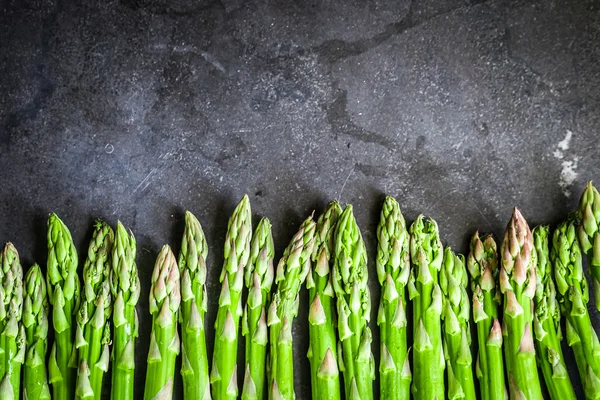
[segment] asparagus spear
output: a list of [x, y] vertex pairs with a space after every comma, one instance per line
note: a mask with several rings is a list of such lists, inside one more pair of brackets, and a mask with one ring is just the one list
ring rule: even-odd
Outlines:
[[23, 297], [23, 271], [19, 259], [19, 255], [16, 249], [11, 243], [7, 243], [0, 253], [0, 356], [0, 399], [20, 399], [20, 388], [21, 366], [24, 361], [26, 346], [26, 337], [24, 327], [22, 323]]
[[444, 379], [445, 362], [443, 353], [441, 328], [442, 298], [438, 275], [443, 261], [443, 247], [439, 238], [437, 223], [433, 220], [420, 215], [410, 227], [410, 251], [412, 267], [408, 285], [409, 299], [413, 301], [413, 335], [414, 339], [413, 352], [413, 373], [412, 393], [415, 398], [441, 400], [445, 398]]
[[568, 220], [560, 224], [554, 233], [551, 254], [551, 260], [553, 265], [557, 291], [557, 297], [566, 318], [567, 342], [574, 352], [586, 399], [600, 399], [600, 345], [597, 335], [592, 326], [587, 306], [589, 298], [588, 284], [583, 271], [581, 250], [576, 236], [577, 222], [575, 218], [569, 218]]
[[236, 399], [238, 395], [237, 370], [237, 351], [239, 320], [242, 315], [242, 294], [244, 273], [250, 256], [250, 245], [252, 233], [250, 203], [246, 194], [235, 209], [228, 223], [228, 230], [225, 242], [224, 256], [225, 260], [220, 279], [222, 286], [219, 302], [219, 307], [215, 324], [215, 340], [212, 367], [210, 378], [212, 394], [216, 400], [231, 399]]
[[242, 322], [242, 332], [246, 339], [245, 358], [246, 370], [242, 393], [242, 400], [263, 399], [265, 392], [265, 382], [267, 346], [268, 339], [266, 313], [266, 308], [270, 299], [270, 292], [274, 277], [273, 259], [274, 255], [274, 246], [270, 221], [266, 218], [262, 218], [255, 231], [251, 242], [250, 261], [245, 272], [245, 284], [249, 292]]
[[533, 310], [532, 301], [534, 297], [536, 288], [536, 253], [533, 243], [532, 234], [526, 221], [519, 211], [515, 208], [511, 219], [506, 229], [501, 249], [502, 259], [499, 281], [501, 290], [504, 296], [503, 302], [504, 308], [504, 345], [508, 376], [510, 397], [520, 399], [535, 400], [542, 399], [541, 388], [538, 375], [532, 334]]
[[149, 306], [152, 317], [152, 329], [150, 337], [150, 345], [148, 355], [148, 361], [144, 395], [144, 400], [161, 399], [172, 399], [173, 393], [173, 384], [176, 358], [180, 351], [180, 341], [177, 326], [179, 309], [181, 301], [179, 269], [174, 255], [169, 246], [165, 244], [157, 258], [153, 272], [150, 293]]
[[470, 242], [470, 252], [467, 259], [467, 267], [472, 279], [473, 303], [473, 316], [477, 327], [479, 351], [476, 369], [479, 381], [482, 400], [504, 400], [507, 394], [505, 386], [504, 367], [502, 348], [502, 333], [499, 318], [499, 308], [501, 301], [500, 291], [496, 285], [498, 274], [498, 263], [496, 242], [490, 234], [481, 239], [477, 231]]
[[382, 293], [377, 322], [380, 327], [381, 340], [380, 381], [380, 394], [382, 398], [391, 399], [409, 399], [412, 377], [410, 369], [407, 346], [406, 289], [410, 273], [409, 237], [404, 218], [397, 202], [393, 197], [387, 196], [382, 207], [380, 221], [377, 230], [378, 244], [376, 264], [379, 282], [382, 288]]
[[48, 341], [48, 303], [45, 280], [39, 266], [35, 263], [27, 273], [25, 279], [25, 289], [23, 305], [23, 324], [25, 328], [27, 349], [23, 371], [23, 400], [50, 400], [50, 392], [47, 381], [46, 356]]
[[368, 325], [370, 318], [370, 295], [368, 285], [367, 254], [360, 231], [353, 214], [352, 205], [347, 205], [337, 223], [335, 234], [335, 262], [332, 274], [333, 285], [337, 298], [338, 332], [341, 344], [340, 357], [340, 369], [343, 373], [346, 399], [365, 400], [373, 399], [374, 359], [371, 350], [372, 335]]
[[556, 291], [549, 261], [549, 247], [548, 242], [549, 226], [537, 226], [533, 231], [534, 245], [537, 253], [536, 276], [536, 291], [534, 301], [534, 321], [535, 345], [540, 365], [550, 397], [554, 400], [559, 400], [577, 399], [566, 367], [561, 347], [562, 335], [560, 325], [560, 312], [556, 297]]
[[208, 372], [208, 360], [204, 326], [204, 320], [207, 309], [206, 280], [207, 271], [205, 261], [208, 254], [208, 245], [202, 228], [197, 218], [188, 210], [185, 215], [185, 226], [178, 263], [181, 273], [181, 294], [182, 300], [180, 317], [181, 321], [182, 341], [181, 345], [182, 353], [182, 364], [181, 371], [184, 389], [184, 399], [191, 399], [206, 400], [210, 399], [210, 386]]
[[111, 253], [114, 240], [114, 234], [112, 229], [106, 222], [98, 221], [95, 226], [92, 239], [89, 246], [88, 253], [83, 270], [83, 290], [81, 294], [80, 307], [77, 317], [77, 323], [75, 339], [75, 346], [79, 352], [79, 367], [76, 385], [76, 398], [101, 400], [102, 381], [104, 373], [108, 370], [109, 359], [110, 327], [108, 320], [112, 311], [112, 301], [109, 280]]
[[579, 216], [580, 222], [578, 230], [579, 241], [583, 252], [587, 254], [589, 271], [592, 279], [596, 308], [600, 311], [600, 194], [590, 181], [587, 185], [580, 200], [579, 209]]
[[295, 398], [294, 387], [292, 332], [293, 318], [297, 315], [299, 303], [298, 295], [310, 268], [310, 258], [314, 247], [315, 224], [311, 216], [305, 220], [285, 251], [278, 265], [275, 280], [277, 287], [268, 311], [267, 323], [269, 327], [270, 340], [269, 367], [269, 400], [290, 400]]
[[314, 267], [308, 272], [306, 285], [309, 290], [310, 305], [309, 314], [309, 327], [310, 341], [308, 355], [311, 368], [312, 399], [337, 399], [341, 398], [339, 371], [337, 363], [337, 346], [336, 325], [334, 320], [335, 310], [334, 292], [330, 274], [333, 257], [334, 235], [337, 222], [342, 210], [337, 201], [332, 201], [327, 206], [324, 212], [318, 219], [316, 227], [315, 242], [311, 259]]
[[51, 214], [48, 220], [47, 242], [48, 246], [47, 275], [47, 284], [50, 302], [52, 306], [52, 314], [55, 342], [52, 347], [48, 368], [49, 372], [49, 381], [53, 386], [53, 400], [70, 400], [74, 397], [74, 393], [77, 368], [77, 356], [74, 345], [75, 337], [76, 316], [79, 305], [80, 282], [77, 274], [78, 260], [77, 253], [69, 230], [56, 214]]
[[138, 337], [138, 316], [135, 308], [140, 296], [140, 283], [135, 262], [136, 250], [136, 242], [132, 232], [128, 233], [124, 226], [118, 221], [113, 249], [110, 276], [111, 293], [114, 300], [113, 307], [113, 321], [114, 331], [112, 357], [112, 377], [111, 400], [132, 400], [134, 396], [135, 338]]
[[477, 399], [474, 383], [472, 365], [470, 325], [469, 321], [470, 315], [470, 308], [469, 297], [466, 291], [468, 279], [463, 255], [455, 254], [449, 247], [445, 247], [443, 262], [439, 279], [443, 296], [444, 310], [442, 317], [444, 324], [444, 336], [448, 381], [448, 399], [460, 399], [473, 400]]

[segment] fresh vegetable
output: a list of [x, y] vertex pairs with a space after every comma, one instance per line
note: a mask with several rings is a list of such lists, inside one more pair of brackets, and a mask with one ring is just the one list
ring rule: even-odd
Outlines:
[[551, 253], [551, 258], [557, 290], [557, 298], [566, 322], [566, 335], [568, 344], [573, 350], [586, 399], [600, 399], [600, 344], [596, 333], [592, 325], [587, 305], [589, 298], [588, 284], [583, 271], [581, 250], [577, 238], [577, 221], [574, 217], [560, 224], [554, 232]]
[[334, 291], [331, 279], [331, 269], [333, 262], [334, 233], [337, 222], [342, 210], [338, 202], [332, 201], [327, 206], [324, 212], [318, 219], [316, 227], [315, 240], [312, 256], [312, 266], [307, 276], [306, 285], [309, 291], [309, 299], [310, 305], [308, 318], [310, 339], [308, 354], [311, 370], [312, 398], [317, 400], [324, 399], [340, 399], [341, 395], [340, 376], [337, 360], [337, 339], [335, 317], [335, 306]]
[[536, 252], [534, 247], [532, 234], [526, 221], [519, 211], [515, 208], [511, 219], [506, 229], [501, 249], [502, 261], [499, 279], [500, 288], [504, 296], [503, 301], [504, 311], [503, 315], [504, 331], [504, 346], [507, 368], [510, 399], [542, 400], [542, 396], [537, 367], [532, 328], [533, 318], [533, 300], [536, 289]]
[[269, 327], [270, 341], [269, 366], [269, 400], [291, 400], [295, 398], [294, 383], [292, 329], [293, 320], [298, 312], [299, 300], [298, 296], [301, 287], [305, 280], [309, 270], [314, 243], [315, 229], [315, 224], [311, 216], [305, 220], [296, 234], [284, 252], [283, 256], [278, 263], [275, 280], [277, 286], [268, 311], [267, 323]]
[[589, 271], [592, 279], [596, 308], [600, 312], [600, 194], [596, 188], [592, 185], [592, 182], [588, 182], [580, 200], [579, 207], [579, 216], [580, 222], [578, 230], [579, 241], [583, 252], [587, 254]]
[[407, 339], [407, 316], [406, 308], [407, 304], [406, 287], [410, 273], [409, 236], [404, 219], [397, 201], [388, 195], [384, 202], [377, 231], [378, 244], [376, 261], [378, 278], [382, 289], [377, 321], [380, 328], [381, 342], [381, 354], [379, 370], [380, 374], [380, 397], [387, 399], [409, 399], [412, 376], [409, 363]]
[[165, 244], [158, 256], [153, 271], [150, 291], [149, 306], [152, 317], [152, 330], [150, 336], [150, 343], [147, 361], [148, 361], [144, 395], [144, 400], [161, 399], [172, 399], [176, 357], [180, 351], [180, 340], [177, 325], [181, 300], [180, 285], [180, 274], [176, 259], [169, 246]]
[[470, 242], [470, 252], [467, 259], [467, 265], [471, 278], [471, 286], [473, 294], [473, 317], [477, 326], [478, 344], [478, 356], [476, 366], [476, 370], [480, 388], [480, 395], [482, 400], [504, 400], [507, 394], [505, 384], [504, 365], [502, 349], [503, 338], [501, 325], [499, 319], [499, 308], [501, 304], [501, 294], [496, 282], [498, 278], [498, 259], [496, 242], [490, 234], [481, 238], [477, 231]]
[[208, 245], [202, 228], [197, 218], [188, 210], [185, 215], [185, 227], [178, 262], [181, 275], [181, 298], [182, 302], [180, 316], [182, 340], [181, 344], [182, 358], [181, 372], [184, 390], [183, 395], [184, 399], [210, 400], [210, 389], [207, 351], [204, 324], [207, 307], [206, 279], [207, 271], [205, 260], [208, 254]]
[[23, 400], [29, 400], [37, 399], [42, 400], [50, 400], [50, 391], [47, 380], [46, 355], [48, 344], [48, 316], [49, 308], [45, 281], [39, 265], [35, 264], [29, 269], [25, 277], [25, 286], [23, 306], [23, 323], [26, 333], [26, 343], [27, 347], [23, 371]]
[[413, 305], [413, 374], [412, 393], [414, 398], [425, 399], [436, 399], [440, 400], [445, 398], [444, 374], [445, 364], [442, 342], [441, 317], [443, 306], [442, 294], [439, 284], [439, 274], [443, 259], [443, 247], [439, 237], [437, 223], [433, 220], [420, 215], [410, 227], [410, 251], [412, 267], [408, 285], [408, 293]]
[[338, 330], [341, 350], [339, 350], [340, 369], [343, 373], [346, 399], [365, 400], [373, 399], [373, 382], [375, 374], [374, 359], [371, 350], [372, 335], [369, 326], [371, 304], [368, 283], [367, 254], [360, 230], [353, 215], [353, 209], [351, 205], [347, 205], [338, 221], [335, 233], [334, 268], [332, 274], [333, 284], [337, 299]]
[[140, 282], [135, 261], [136, 253], [136, 242], [132, 232], [128, 233], [124, 226], [118, 221], [113, 248], [110, 276], [111, 293], [114, 301], [112, 318], [114, 330], [112, 356], [112, 377], [111, 400], [133, 400], [134, 394], [135, 344], [135, 340], [138, 336], [138, 319], [136, 307], [140, 294]]
[[268, 342], [267, 321], [266, 315], [270, 297], [271, 288], [274, 278], [273, 260], [274, 256], [274, 246], [270, 221], [266, 218], [262, 218], [255, 231], [251, 242], [250, 261], [245, 272], [245, 284], [248, 291], [248, 296], [242, 321], [242, 333], [246, 337], [245, 358], [245, 375], [242, 392], [242, 400], [263, 399], [265, 394], [267, 347]]
[[53, 386], [53, 400], [70, 400], [74, 398], [77, 367], [77, 353], [74, 345], [75, 341], [76, 321], [79, 304], [80, 282], [77, 274], [78, 260], [77, 253], [69, 230], [56, 214], [51, 214], [48, 220], [47, 242], [48, 246], [47, 275], [47, 284], [50, 302], [52, 306], [52, 318], [55, 342], [52, 347], [48, 368], [49, 374], [49, 381]]
[[219, 307], [215, 324], [215, 340], [212, 366], [210, 378], [212, 395], [216, 400], [236, 399], [238, 395], [237, 370], [237, 350], [239, 323], [242, 312], [242, 295], [244, 273], [250, 257], [250, 247], [252, 232], [250, 203], [247, 195], [245, 195], [235, 209], [228, 223], [228, 229], [225, 241], [224, 256], [224, 263], [220, 278], [222, 285], [221, 293], [219, 299]]

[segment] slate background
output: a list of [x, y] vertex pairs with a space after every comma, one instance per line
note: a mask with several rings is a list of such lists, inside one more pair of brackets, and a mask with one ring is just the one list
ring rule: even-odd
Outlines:
[[[437, 219], [444, 242], [464, 252], [475, 228], [501, 236], [513, 206], [518, 206], [531, 223], [557, 223], [574, 208], [587, 179], [600, 179], [599, 142], [600, 112], [600, 5], [595, 1], [332, 0], [208, 1], [126, 0], [114, 1], [2, 0], [0, 6], [0, 241], [14, 241], [26, 265], [45, 262], [45, 221], [48, 213], [55, 210], [69, 226], [83, 256], [94, 219], [121, 220], [136, 233], [143, 292], [139, 307], [142, 326], [136, 375], [143, 383], [149, 324], [147, 293], [154, 260], [163, 242], [179, 249], [184, 210], [191, 209], [200, 219], [210, 242], [208, 338], [211, 347], [227, 217], [244, 192], [250, 195], [255, 218], [265, 215], [272, 219], [278, 257], [301, 222], [313, 209], [319, 213], [330, 198], [353, 204], [373, 261], [379, 207], [386, 192], [397, 197], [409, 222], [422, 212]], [[310, 397], [306, 323], [295, 323], [297, 397]], [[372, 261], [371, 283], [374, 303], [380, 298]]]

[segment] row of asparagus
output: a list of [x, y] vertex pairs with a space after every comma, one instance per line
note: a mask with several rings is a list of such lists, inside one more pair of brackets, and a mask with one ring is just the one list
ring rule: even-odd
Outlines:
[[[581, 251], [587, 253], [597, 306], [600, 310], [600, 193], [589, 183], [582, 197], [579, 210], [551, 233], [546, 225], [531, 230], [520, 212], [515, 209], [498, 252], [494, 237], [474, 234], [467, 258], [442, 245], [435, 220], [419, 216], [408, 230], [396, 199], [385, 198], [377, 231], [377, 276], [382, 289], [377, 318], [381, 336], [379, 370], [381, 399], [477, 399], [542, 399], [542, 386], [537, 372], [540, 367], [550, 399], [576, 399], [561, 348], [563, 324], [567, 341], [574, 354], [586, 399], [600, 399], [600, 345], [587, 310], [588, 292]], [[294, 399], [293, 319], [298, 315], [300, 287], [307, 285], [310, 301], [308, 316], [310, 340], [309, 355], [313, 399], [372, 399], [376, 367], [371, 348], [372, 337], [369, 325], [371, 312], [366, 249], [350, 205], [344, 208], [332, 201], [317, 220], [307, 217], [274, 268], [274, 246], [269, 219], [263, 218], [253, 232], [249, 199], [246, 195], [235, 209], [227, 228], [212, 361], [210, 369], [203, 322], [207, 307], [206, 281], [208, 245], [199, 221], [187, 211], [181, 250], [177, 259], [167, 244], [160, 251], [152, 274], [149, 306], [152, 319], [144, 399], [172, 399], [176, 360], [180, 356], [185, 399], [236, 399], [238, 395], [237, 351], [240, 328], [246, 343], [241, 399]], [[97, 221], [83, 267], [82, 287], [78, 275], [78, 256], [69, 230], [54, 213], [48, 219], [48, 258], [45, 278], [39, 266], [34, 264], [24, 277], [17, 250], [9, 242], [0, 254], [0, 399], [16, 399], [29, 399], [101, 399], [105, 372], [112, 371], [111, 399], [134, 399], [135, 341], [139, 334], [136, 306], [141, 292], [135, 260], [136, 244], [133, 234], [118, 222], [115, 233], [106, 222]], [[476, 323], [478, 351], [473, 363], [470, 320]], [[55, 338], [47, 355], [50, 324]], [[479, 379], [480, 393], [476, 393], [475, 376]]]

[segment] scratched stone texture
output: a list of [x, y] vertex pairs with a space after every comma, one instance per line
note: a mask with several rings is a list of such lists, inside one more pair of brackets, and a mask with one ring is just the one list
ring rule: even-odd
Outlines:
[[[193, 211], [203, 224], [210, 247], [209, 257], [207, 335], [212, 348], [224, 236], [229, 215], [244, 192], [250, 196], [254, 216], [272, 219], [278, 258], [302, 220], [314, 210], [318, 214], [330, 198], [353, 204], [369, 252], [373, 303], [378, 304], [380, 292], [374, 271], [375, 231], [384, 194], [396, 196], [409, 222], [422, 212], [437, 219], [444, 243], [464, 253], [475, 228], [501, 236], [514, 205], [520, 208], [532, 226], [541, 223], [556, 224], [573, 209], [587, 180], [600, 180], [600, 5], [595, 1], [356, 0], [244, 1], [123, 0], [114, 1], [3, 0], [0, 11], [0, 241], [14, 241], [27, 268], [32, 262], [46, 263], [45, 225], [48, 212], [57, 212], [70, 227], [83, 260], [94, 219], [119, 220], [132, 229], [138, 239], [138, 261], [143, 287], [140, 305], [141, 327], [136, 375], [141, 389], [150, 329], [147, 297], [153, 261], [164, 242], [179, 250], [185, 209]], [[307, 300], [304, 292], [295, 332], [296, 397], [309, 398]], [[176, 396], [181, 397], [181, 382], [177, 373]], [[380, 336], [372, 318], [375, 344]], [[378, 361], [379, 347], [372, 346]]]

